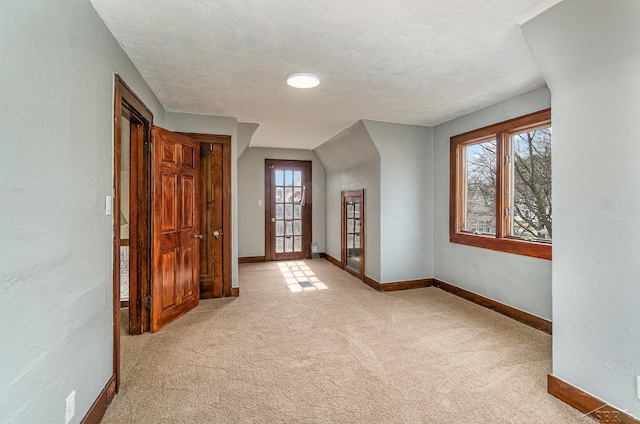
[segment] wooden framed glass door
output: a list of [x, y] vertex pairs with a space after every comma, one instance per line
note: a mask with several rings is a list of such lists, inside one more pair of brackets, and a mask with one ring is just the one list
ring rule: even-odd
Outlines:
[[265, 190], [266, 194], [265, 221], [265, 259], [270, 260], [284, 260], [309, 258], [310, 254], [312, 205], [311, 180], [311, 161], [276, 160], [268, 159], [265, 162]]
[[342, 259], [341, 257], [342, 268], [364, 281], [365, 266], [364, 261], [365, 246], [364, 242], [365, 238], [364, 190], [355, 190], [353, 191], [342, 191], [341, 195], [342, 215]]

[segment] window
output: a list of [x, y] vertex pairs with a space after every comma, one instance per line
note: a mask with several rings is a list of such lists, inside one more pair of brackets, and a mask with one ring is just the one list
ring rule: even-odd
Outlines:
[[551, 166], [552, 138], [551, 113], [548, 109], [463, 134], [451, 137], [451, 173], [450, 238], [452, 242], [547, 259], [551, 259], [552, 219], [551, 186]]

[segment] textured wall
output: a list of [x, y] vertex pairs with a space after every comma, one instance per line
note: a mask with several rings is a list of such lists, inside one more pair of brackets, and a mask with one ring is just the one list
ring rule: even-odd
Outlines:
[[62, 3], [40, 0], [3, 2], [0, 15], [0, 41], [3, 65], [0, 74], [0, 116], [3, 142], [0, 157], [0, 192], [3, 196], [0, 211], [0, 418], [3, 423], [64, 423], [65, 399], [72, 390], [76, 390], [75, 424], [83, 417], [112, 374], [112, 216], [105, 216], [105, 196], [113, 193], [113, 139], [112, 135], [113, 95], [113, 73], [118, 72], [153, 112], [157, 124], [164, 124], [164, 110], [87, 0], [69, 0]]
[[314, 152], [324, 166], [326, 175], [326, 224], [325, 228], [326, 240], [325, 252], [337, 259], [341, 260], [341, 191], [365, 189], [365, 274], [379, 282], [381, 277], [380, 238], [380, 156], [363, 122], [359, 121], [314, 150]]
[[449, 243], [449, 199], [450, 137], [465, 132], [550, 107], [550, 96], [547, 88], [541, 88], [434, 127], [434, 253], [435, 277], [459, 287], [547, 319], [551, 319], [551, 261], [539, 259], [453, 243]]
[[[265, 198], [265, 159], [302, 160], [312, 161], [312, 241], [318, 242], [318, 252], [324, 252], [325, 246], [325, 173], [322, 165], [314, 153], [308, 150], [257, 148], [247, 148], [238, 160], [239, 222], [239, 257], [264, 256], [265, 212], [264, 206]], [[262, 206], [258, 206], [258, 200], [262, 200]]]
[[364, 123], [381, 157], [381, 198], [380, 213], [381, 233], [380, 238], [381, 282], [390, 282], [429, 278], [433, 276], [433, 137], [433, 129], [429, 127], [370, 121], [365, 120]]
[[254, 133], [258, 128], [260, 124], [239, 122], [237, 130], [238, 139], [237, 148], [237, 157], [240, 157], [249, 146]]
[[553, 181], [554, 186], [553, 309], [554, 327], [553, 350], [553, 373], [560, 378], [636, 417], [640, 417], [640, 401], [636, 397], [635, 377], [640, 374], [640, 283], [640, 225], [640, 143], [638, 139], [640, 70], [640, 4], [635, 0], [618, 0], [610, 2], [566, 0], [523, 25], [523, 30], [551, 90], [554, 134]]

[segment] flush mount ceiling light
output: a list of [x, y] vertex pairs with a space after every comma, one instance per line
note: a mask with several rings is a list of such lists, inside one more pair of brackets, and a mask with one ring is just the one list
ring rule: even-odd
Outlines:
[[310, 73], [295, 73], [287, 76], [287, 84], [292, 87], [304, 89], [317, 87], [320, 83], [319, 77], [317, 75]]

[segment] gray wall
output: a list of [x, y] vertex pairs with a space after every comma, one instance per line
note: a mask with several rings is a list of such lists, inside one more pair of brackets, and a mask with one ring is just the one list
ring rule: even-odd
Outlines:
[[336, 259], [341, 260], [341, 191], [350, 190], [365, 189], [365, 274], [379, 282], [381, 277], [380, 256], [380, 165], [380, 156], [363, 122], [360, 121], [315, 149], [314, 152], [324, 166], [326, 175], [326, 245], [325, 252]]
[[105, 216], [105, 197], [113, 192], [113, 148], [112, 131], [114, 72], [118, 72], [152, 111], [157, 124], [163, 125], [164, 110], [87, 0], [69, 0], [62, 3], [41, 0], [3, 2], [0, 15], [0, 40], [2, 55], [2, 71], [0, 75], [0, 114], [3, 142], [0, 157], [0, 192], [3, 200], [0, 209], [0, 320], [0, 420], [4, 423], [64, 423], [65, 398], [76, 389], [76, 411], [73, 422], [78, 424], [112, 375], [112, 216]]
[[381, 192], [380, 219], [380, 255], [381, 261], [380, 282], [390, 282], [429, 278], [433, 276], [433, 144], [433, 129], [429, 127], [390, 123], [364, 120], [364, 124], [379, 153], [381, 161], [380, 188]]
[[[312, 241], [318, 242], [318, 252], [325, 252], [325, 172], [322, 165], [314, 153], [308, 150], [261, 148], [247, 148], [238, 159], [239, 223], [239, 257], [264, 256], [265, 213], [264, 205], [265, 199], [265, 159], [302, 160], [312, 160]], [[262, 201], [262, 206], [258, 205], [258, 200]]]
[[[166, 128], [172, 131], [190, 132], [206, 134], [230, 135], [232, 138], [231, 164], [232, 180], [231, 184], [232, 190], [232, 211], [231, 215], [232, 223], [232, 264], [237, 264], [238, 252], [238, 217], [238, 186], [237, 145], [238, 141], [237, 133], [238, 123], [236, 118], [193, 114], [172, 112], [166, 112]], [[239, 287], [237, 266], [232, 266], [232, 287]]]
[[609, 2], [566, 0], [523, 25], [523, 29], [533, 54], [551, 89], [554, 134], [553, 171], [554, 207], [553, 326], [553, 374], [616, 407], [640, 418], [640, 401], [636, 397], [636, 375], [640, 375], [640, 239], [640, 143], [638, 137], [640, 78], [640, 3], [635, 0], [618, 0]]
[[237, 157], [240, 157], [249, 146], [254, 133], [259, 128], [259, 124], [239, 122], [237, 130], [238, 139], [237, 148]]
[[[551, 261], [468, 246], [449, 242], [449, 199], [450, 137], [465, 132], [550, 107], [550, 95], [546, 86], [440, 125], [434, 127], [434, 251], [435, 277], [446, 282], [546, 319], [551, 319]], [[554, 187], [554, 203], [557, 194]], [[554, 220], [556, 210], [554, 205]]]

